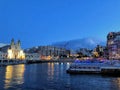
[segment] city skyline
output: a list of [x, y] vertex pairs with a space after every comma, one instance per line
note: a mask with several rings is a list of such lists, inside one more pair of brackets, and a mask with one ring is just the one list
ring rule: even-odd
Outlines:
[[64, 41], [77, 39], [89, 37], [94, 37], [99, 38], [105, 40], [108, 33], [112, 31], [119, 31], [120, 29], [119, 25], [120, 21], [119, 15], [120, 16], [119, 10], [120, 8], [120, 1], [118, 0], [115, 1], [111, 0], [89, 0], [80, 0], [75, 1], [71, 0], [65, 0], [67, 1], [62, 0], [56, 1], [57, 0], [48, 1], [50, 0], [38, 1], [39, 0], [33, 1], [24, 0], [18, 1], [13, 0], [11, 1], [0, 1], [0, 31], [1, 29], [0, 37], [1, 35], [0, 42], [3, 43], [9, 43], [9, 41], [13, 38], [17, 40], [19, 39], [21, 40], [23, 44], [22, 45], [24, 48], [41, 45], [46, 45], [50, 44], [54, 42]]

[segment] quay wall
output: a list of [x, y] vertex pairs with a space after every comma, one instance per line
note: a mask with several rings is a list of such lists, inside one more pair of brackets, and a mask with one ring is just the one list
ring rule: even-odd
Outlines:
[[0, 60], [0, 65], [2, 66], [6, 65], [4, 66], [9, 65], [23, 64], [27, 64], [38, 63], [44, 63], [57, 62], [74, 62], [74, 60], [72, 59], [61, 59], [57, 60]]
[[57, 60], [27, 60], [27, 63], [46, 63], [59, 62], [74, 62], [76, 60], [70, 59], [61, 59]]

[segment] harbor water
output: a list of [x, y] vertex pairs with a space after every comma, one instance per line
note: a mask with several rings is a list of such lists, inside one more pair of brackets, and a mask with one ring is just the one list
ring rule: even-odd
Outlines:
[[97, 75], [88, 75], [84, 74], [80, 75], [71, 75], [65, 72], [67, 68], [68, 70], [70, 63], [64, 62], [66, 63], [47, 63], [31, 64], [23, 65], [25, 64], [15, 65], [1, 66], [0, 69], [0, 90], [120, 90], [120, 77], [113, 77]]

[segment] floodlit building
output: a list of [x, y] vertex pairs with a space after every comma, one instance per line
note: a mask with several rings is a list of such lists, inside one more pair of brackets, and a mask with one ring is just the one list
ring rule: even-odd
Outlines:
[[10, 59], [17, 59], [24, 60], [25, 58], [25, 54], [21, 48], [21, 43], [19, 39], [17, 43], [14, 42], [14, 38], [13, 40], [12, 38], [10, 48], [8, 49], [7, 54], [7, 58]]
[[120, 59], [120, 32], [110, 32], [107, 36], [107, 46], [109, 59]]

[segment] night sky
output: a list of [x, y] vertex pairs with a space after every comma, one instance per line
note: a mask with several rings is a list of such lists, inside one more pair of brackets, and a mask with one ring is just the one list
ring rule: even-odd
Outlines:
[[70, 40], [83, 38], [88, 37], [92, 37], [99, 38], [105, 40], [106, 40], [106, 36], [108, 32], [115, 31], [120, 31], [120, 0], [0, 0], [0, 42], [3, 43], [10, 43], [10, 41], [13, 37], [16, 40], [20, 39], [22, 43], [22, 47], [25, 48], [34, 46], [52, 44], [50, 43], [56, 42]]

